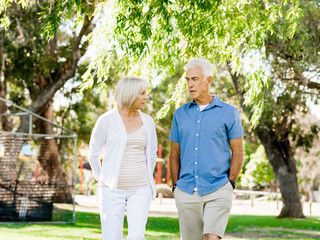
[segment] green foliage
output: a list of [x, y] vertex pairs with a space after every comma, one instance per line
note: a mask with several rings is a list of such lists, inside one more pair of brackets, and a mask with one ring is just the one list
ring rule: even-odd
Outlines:
[[[130, 73], [143, 73], [151, 78], [153, 68], [172, 75], [177, 67], [177, 58], [184, 63], [193, 56], [203, 56], [218, 64], [230, 61], [234, 71], [240, 71], [240, 61], [243, 54], [254, 49], [261, 49], [267, 37], [273, 33], [273, 29], [279, 25], [279, 19], [285, 19], [289, 24], [285, 26], [288, 36], [292, 35], [300, 15], [300, 9], [296, 1], [261, 2], [257, 0], [251, 1], [231, 1], [227, 2], [215, 1], [155, 1], [144, 0], [140, 1], [116, 1], [112, 3], [105, 3], [103, 14], [97, 16], [101, 23], [90, 39], [90, 44], [98, 53], [93, 55], [88, 71], [84, 76], [85, 87], [89, 87], [92, 83], [92, 79], [96, 74], [99, 82], [103, 82], [108, 73], [105, 67], [109, 64], [113, 49], [117, 48], [121, 55], [122, 68], [128, 69]], [[255, 73], [254, 77], [248, 79], [248, 85], [252, 93], [247, 96], [247, 103], [256, 105], [254, 119], [259, 116], [263, 103], [261, 91], [268, 86], [262, 81], [264, 73], [261, 69]], [[159, 113], [157, 117], [163, 117], [170, 107], [170, 104], [180, 98], [181, 83], [179, 80], [176, 92]]]
[[8, 16], [8, 8], [9, 8], [13, 5], [21, 6], [23, 9], [27, 8], [28, 4], [29, 4], [29, 0], [1, 0], [0, 3], [0, 28], [2, 28], [2, 27], [6, 30], [7, 30], [10, 24], [10, 20]]
[[244, 177], [241, 178], [242, 181], [241, 184], [244, 185], [254, 186], [256, 184], [262, 184], [269, 183], [274, 180], [275, 180], [275, 176], [271, 168], [263, 146], [259, 144], [259, 146], [256, 151], [256, 152], [250, 155], [250, 160], [246, 165], [246, 169]]
[[[94, 78], [98, 79], [98, 83], [102, 84], [108, 76], [108, 68], [115, 50], [120, 54], [120, 60], [119, 71], [126, 69], [130, 73], [143, 74], [151, 78], [154, 68], [170, 75], [174, 73], [177, 64], [176, 60], [180, 60], [184, 63], [193, 56], [201, 56], [206, 57], [216, 63], [221, 64], [230, 61], [233, 71], [240, 72], [241, 68], [241, 56], [253, 50], [264, 50], [265, 42], [269, 36], [274, 36], [278, 29], [282, 31], [281, 38], [292, 38], [297, 27], [302, 14], [299, 2], [295, 0], [284, 0], [273, 2], [256, 0], [246, 1], [239, 1], [233, 0], [226, 2], [213, 0], [209, 1], [152, 1], [148, 0], [134, 1], [104, 1], [100, 2], [71, 0], [73, 1], [51, 1], [41, 13], [43, 24], [42, 32], [50, 39], [54, 36], [63, 20], [70, 19], [76, 16], [78, 22], [82, 21], [85, 15], [94, 16], [99, 23], [97, 28], [90, 38], [90, 45], [97, 51], [92, 57], [88, 70], [84, 75], [84, 83], [83, 88], [88, 88], [94, 83]], [[254, 124], [261, 114], [261, 110], [264, 106], [264, 93], [269, 81], [264, 80], [265, 72], [262, 68], [247, 77], [248, 92], [245, 103], [255, 105], [252, 120]], [[181, 99], [180, 91], [182, 88], [180, 80], [175, 90], [176, 92], [159, 113], [157, 117], [163, 117], [170, 107], [171, 103]], [[3, 6], [8, 6], [10, 2], [6, 2]]]
[[[57, 49], [56, 55], [58, 58], [53, 57], [50, 52], [50, 48], [45, 38], [41, 33], [42, 22], [37, 20], [37, 14], [40, 9], [37, 4], [30, 4], [27, 9], [18, 11], [13, 8], [8, 9], [11, 18], [16, 20], [11, 23], [11, 24], [6, 32], [3, 40], [6, 54], [6, 65], [5, 78], [12, 88], [7, 88], [11, 99], [16, 99], [15, 95], [19, 94], [19, 98], [29, 98], [33, 101], [38, 95], [40, 90], [39, 85], [42, 85], [40, 76], [47, 78], [54, 78], [54, 75], [58, 75], [60, 70], [64, 66], [67, 59], [70, 59], [70, 54], [72, 57], [72, 39], [64, 32], [58, 32], [64, 39], [64, 46], [60, 45]], [[44, 1], [42, 3], [44, 7], [47, 2]]]
[[93, 12], [94, 6], [94, 1], [90, 1], [68, 0], [51, 0], [49, 6], [45, 8], [42, 12], [39, 12], [40, 18], [44, 20], [42, 29], [42, 33], [46, 36], [49, 41], [54, 37], [58, 30], [61, 25], [61, 23], [67, 19], [71, 19], [76, 17], [76, 24], [74, 28], [85, 19], [83, 18], [87, 16], [91, 18]]

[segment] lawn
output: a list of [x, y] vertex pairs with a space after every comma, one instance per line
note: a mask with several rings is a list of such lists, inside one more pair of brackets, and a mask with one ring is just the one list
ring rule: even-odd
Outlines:
[[[311, 239], [320, 238], [320, 218], [311, 217], [304, 219], [278, 219], [272, 216], [259, 216], [237, 215], [233, 215], [230, 219], [227, 229], [226, 235], [232, 238], [251, 239], [285, 239], [289, 238], [300, 239]], [[12, 224], [0, 224], [0, 239], [20, 240], [51, 239], [100, 239], [101, 235], [99, 218], [99, 214], [96, 213], [76, 211], [76, 224], [30, 224], [26, 223]], [[167, 239], [179, 240], [178, 218], [162, 217], [150, 217], [147, 226], [146, 239], [150, 240]], [[125, 236], [127, 232], [127, 226], [125, 223]]]

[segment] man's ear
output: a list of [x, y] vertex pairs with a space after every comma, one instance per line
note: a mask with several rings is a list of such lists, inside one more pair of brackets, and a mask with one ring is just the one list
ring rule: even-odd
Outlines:
[[207, 77], [206, 81], [208, 84], [210, 86], [213, 80], [213, 78], [214, 77], [211, 76]]

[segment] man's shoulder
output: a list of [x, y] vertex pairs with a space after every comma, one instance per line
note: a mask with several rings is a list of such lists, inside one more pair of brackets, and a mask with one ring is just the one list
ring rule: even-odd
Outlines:
[[218, 99], [219, 105], [224, 108], [224, 110], [234, 111], [237, 110], [237, 107], [226, 102], [220, 99]]
[[189, 109], [190, 105], [192, 102], [187, 102], [189, 103], [186, 103], [175, 110], [175, 114], [179, 113], [184, 112]]

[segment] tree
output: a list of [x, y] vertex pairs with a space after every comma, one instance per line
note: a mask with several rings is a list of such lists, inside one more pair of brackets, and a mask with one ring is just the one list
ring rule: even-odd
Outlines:
[[[25, 9], [21, 9], [19, 5], [15, 4], [6, 9], [11, 23], [9, 27], [5, 32], [1, 29], [3, 37], [1, 51], [6, 57], [1, 69], [3, 69], [1, 83], [2, 96], [7, 96], [16, 103], [25, 107], [29, 110], [43, 116], [49, 120], [53, 120], [54, 116], [52, 107], [53, 97], [56, 92], [63, 87], [68, 80], [75, 76], [80, 58], [84, 55], [87, 49], [87, 45], [84, 41], [84, 37], [92, 31], [93, 27], [92, 21], [85, 13], [83, 23], [78, 26], [73, 32], [57, 31], [55, 35], [48, 43], [40, 31], [43, 21], [38, 21], [38, 13], [42, 11], [44, 6], [48, 6], [46, 1], [39, 1], [32, 3]], [[49, 182], [53, 183], [60, 182], [66, 182], [66, 177], [61, 166], [59, 150], [57, 141], [53, 139], [50, 140], [46, 139], [41, 143], [39, 161], [43, 169], [45, 169]], [[6, 178], [10, 180], [13, 176], [18, 155], [22, 146], [22, 141], [15, 140], [5, 143], [5, 156], [11, 158], [10, 165], [10, 171], [6, 173]], [[42, 121], [36, 128], [39, 133], [53, 134], [54, 130], [52, 125]], [[22, 115], [17, 132], [27, 132], [29, 125], [29, 119]], [[72, 193], [67, 191], [65, 193], [61, 192], [56, 196], [56, 201], [72, 202]], [[2, 125], [8, 120], [2, 117]], [[1, 108], [4, 112], [7, 106], [2, 106]], [[11, 152], [11, 156], [7, 155]]]
[[[143, 69], [161, 69], [164, 75], [173, 73], [177, 66], [176, 58], [184, 62], [192, 56], [201, 56], [206, 57], [218, 64], [230, 63], [232, 74], [241, 73], [241, 58], [255, 51], [262, 52], [263, 57], [268, 52], [266, 44], [270, 36], [277, 40], [280, 31], [283, 39], [290, 41], [294, 35], [296, 28], [300, 27], [301, 7], [297, 1], [282, 0], [273, 2], [256, 0], [241, 2], [234, 0], [228, 2], [216, 1], [205, 1], [194, 0], [185, 2], [177, 1], [144, 0], [136, 1], [124, 1], [118, 0], [113, 3], [108, 2], [102, 15], [96, 14], [102, 24], [92, 36], [90, 44], [96, 51], [84, 76], [85, 83], [83, 87], [90, 86], [94, 81], [94, 77], [101, 85], [109, 75], [104, 66], [111, 64], [112, 50], [116, 48], [121, 54], [122, 67], [132, 73], [141, 74]], [[276, 173], [277, 178], [281, 178], [281, 167], [275, 159], [281, 159], [289, 173], [289, 178], [294, 182], [294, 186], [289, 190], [295, 195], [292, 199], [286, 202], [286, 206], [293, 210], [299, 203], [299, 196], [297, 186], [295, 167], [290, 148], [286, 148], [289, 131], [274, 132], [273, 124], [266, 122], [260, 122], [256, 129], [259, 137], [263, 142], [269, 159], [274, 160], [273, 168]], [[234, 81], [237, 91], [246, 91], [245, 97], [240, 101], [247, 104], [248, 115], [252, 122], [256, 123], [259, 116], [265, 112], [266, 119], [270, 117], [264, 109], [268, 108], [267, 102], [273, 98], [267, 98], [272, 89], [268, 89], [268, 84], [272, 87], [280, 85], [275, 83], [269, 84], [269, 79], [264, 77], [266, 70], [258, 68], [241, 82]], [[84, 2], [72, 0], [67, 3], [60, 1], [53, 1], [56, 5], [54, 14], [44, 16], [46, 20], [43, 31], [53, 37], [61, 19], [73, 11], [72, 7], [76, 5], [80, 9]], [[170, 108], [170, 104], [179, 99], [179, 92], [185, 87], [181, 79], [177, 84], [175, 91], [171, 98], [165, 105], [159, 115], [163, 117]], [[288, 128], [288, 118], [283, 118], [279, 125]], [[301, 209], [297, 208], [293, 216], [301, 217]], [[283, 149], [288, 150], [289, 155], [283, 155]], [[288, 99], [288, 93], [285, 98], [283, 94], [282, 99]], [[290, 216], [291, 213], [287, 212], [284, 216]], [[96, 5], [102, 8], [102, 4]], [[151, 70], [148, 76], [152, 76]], [[242, 87], [246, 85], [249, 89]], [[284, 208], [286, 212], [288, 208]]]
[[[279, 183], [280, 190], [282, 194], [283, 203], [284, 203], [279, 217], [304, 217], [301, 207], [300, 200], [297, 177], [297, 171], [294, 156], [293, 146], [290, 141], [294, 120], [294, 115], [299, 108], [306, 100], [306, 96], [301, 93], [298, 88], [291, 86], [280, 87], [282, 83], [272, 79], [270, 82], [270, 87], [263, 93], [265, 94], [264, 98], [268, 103], [263, 109], [261, 113], [261, 117], [258, 124], [253, 130], [258, 137], [261, 143], [264, 147], [271, 166]], [[237, 75], [230, 73], [238, 94], [242, 97], [240, 101], [242, 105], [243, 110], [250, 119], [253, 113], [252, 109], [243, 105], [245, 91], [243, 87], [244, 78], [239, 75]], [[295, 123], [299, 124], [297, 120]]]

